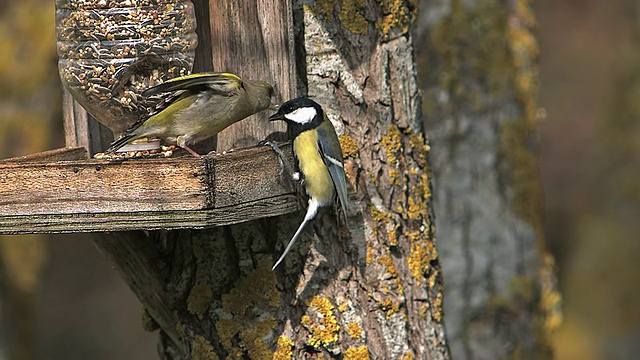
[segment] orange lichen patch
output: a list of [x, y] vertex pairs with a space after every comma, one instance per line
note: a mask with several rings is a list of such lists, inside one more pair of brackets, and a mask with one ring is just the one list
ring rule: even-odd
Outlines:
[[431, 196], [430, 182], [429, 175], [425, 172], [421, 174], [421, 177], [422, 193], [421, 195], [425, 200], [430, 198]]
[[275, 277], [272, 271], [267, 266], [262, 266], [249, 274], [239, 279], [229, 293], [222, 296], [222, 304], [224, 309], [236, 315], [244, 315], [247, 309], [253, 304], [260, 302], [265, 302], [272, 307], [280, 307], [280, 292], [277, 290]]
[[224, 348], [229, 352], [231, 357], [243, 357], [243, 351], [238, 348], [233, 346], [232, 339], [238, 334], [242, 331], [243, 327], [241, 322], [231, 319], [221, 318], [216, 322], [215, 327], [220, 339], [220, 341]]
[[395, 264], [393, 260], [389, 254], [379, 257], [377, 263], [385, 266], [386, 271], [394, 278], [398, 277], [398, 272], [395, 266]]
[[408, 204], [408, 208], [406, 212], [407, 217], [412, 220], [420, 220], [425, 210], [423, 202], [417, 202], [414, 198], [410, 196], [407, 200]]
[[364, 346], [356, 347], [358, 348], [352, 347], [348, 348], [345, 352], [344, 360], [369, 360], [370, 358], [369, 352], [367, 346], [362, 345]]
[[307, 315], [303, 315], [301, 319], [301, 324], [306, 327], [307, 327], [311, 326], [312, 322], [311, 318]]
[[371, 208], [371, 213], [372, 219], [373, 221], [378, 223], [383, 222], [389, 219], [390, 215], [387, 212], [379, 210], [377, 207], [372, 205]]
[[[261, 358], [272, 357], [272, 352], [268, 350], [274, 345], [275, 338], [269, 335], [279, 323], [272, 315], [259, 320], [252, 315], [247, 315], [247, 310], [256, 308], [268, 313], [275, 312], [280, 305], [280, 293], [276, 287], [275, 277], [268, 265], [263, 265], [239, 279], [229, 293], [222, 296], [222, 309], [227, 313], [229, 317], [221, 317], [215, 325], [220, 338], [220, 342], [231, 358], [239, 358], [246, 356], [253, 358]], [[270, 339], [267, 343], [263, 339]]]
[[435, 311], [432, 313], [434, 319], [438, 322], [442, 321], [443, 317], [443, 292], [439, 291], [434, 302], [433, 307]]
[[394, 224], [392, 228], [387, 231], [388, 238], [388, 242], [389, 246], [393, 247], [397, 247], [398, 245], [398, 230], [400, 226], [398, 223]]
[[427, 301], [418, 308], [418, 315], [422, 318], [426, 320], [429, 320], [430, 310], [430, 304]]
[[366, 250], [366, 259], [365, 259], [367, 264], [370, 264], [373, 260], [373, 255], [372, 251], [373, 249], [372, 247], [367, 245]]
[[429, 270], [431, 261], [438, 259], [438, 254], [433, 242], [423, 236], [423, 234], [418, 231], [414, 231], [405, 234], [410, 242], [410, 249], [411, 253], [408, 259], [409, 267], [414, 278], [420, 284], [425, 279], [425, 275]]
[[294, 343], [284, 335], [280, 335], [277, 342], [277, 348], [272, 358], [274, 360], [288, 360], [292, 359], [293, 355]]
[[411, 186], [410, 196], [407, 199], [407, 210], [402, 212], [404, 218], [414, 220], [425, 220], [429, 218], [428, 209], [429, 207], [427, 202], [431, 196], [430, 183], [429, 175], [424, 171], [420, 176], [420, 180], [418, 184]]
[[187, 308], [189, 312], [193, 314], [198, 316], [198, 318], [202, 320], [204, 314], [208, 308], [213, 296], [211, 289], [207, 284], [201, 283], [193, 286], [191, 290], [187, 299]]
[[400, 186], [401, 183], [400, 180], [401, 175], [399, 170], [394, 168], [392, 169], [390, 169], [388, 173], [392, 185]]
[[309, 330], [310, 335], [306, 343], [315, 348], [337, 342], [338, 338], [338, 333], [340, 329], [336, 318], [333, 313], [333, 306], [329, 300], [325, 297], [315, 296], [308, 302], [309, 311], [315, 310], [316, 316], [303, 315], [302, 324]]
[[323, 15], [326, 19], [332, 19], [333, 15], [333, 11], [336, 4], [336, 0], [319, 0], [315, 2], [315, 6], [309, 7], [305, 5], [303, 10], [309, 10], [315, 14], [319, 15]]
[[413, 359], [415, 358], [413, 353], [410, 349], [402, 358], [402, 360], [415, 360]]
[[434, 270], [429, 277], [428, 281], [428, 285], [430, 289], [435, 287], [440, 274], [438, 270]]
[[358, 153], [359, 149], [357, 144], [353, 139], [353, 138], [346, 134], [342, 134], [339, 138], [339, 141], [342, 151], [344, 159], [353, 156]]
[[215, 354], [214, 349], [211, 343], [206, 339], [203, 336], [197, 335], [192, 343], [193, 345], [192, 350], [191, 348], [190, 358], [194, 360], [216, 360], [220, 358]]
[[419, 166], [424, 169], [428, 169], [428, 154], [430, 150], [430, 146], [426, 142], [423, 134], [415, 132], [412, 128], [408, 128], [405, 132], [409, 139], [409, 143], [413, 152], [417, 153], [417, 161]]
[[341, 313], [343, 313], [348, 310], [350, 306], [348, 301], [346, 301], [338, 306], [338, 311]]
[[381, 309], [386, 312], [386, 319], [390, 318], [393, 314], [398, 312], [400, 308], [400, 304], [399, 302], [395, 302], [390, 298], [386, 298], [380, 305]]
[[412, 20], [417, 14], [417, 4], [413, 4], [409, 1], [409, 5], [412, 5], [413, 10], [410, 10], [406, 1], [402, 0], [381, 0], [383, 1], [378, 1], [385, 15], [376, 21], [376, 27], [380, 32], [383, 38], [388, 36], [391, 29], [399, 28], [401, 33], [406, 33]]
[[401, 141], [402, 135], [397, 127], [392, 125], [387, 128], [387, 134], [382, 136], [380, 144], [386, 150], [387, 160], [391, 167], [396, 167], [399, 163], [399, 161], [396, 154], [402, 150], [402, 146]]
[[358, 323], [354, 321], [349, 323], [348, 323], [345, 330], [349, 336], [355, 339], [360, 339], [362, 335], [362, 329]]
[[562, 297], [555, 284], [555, 277], [554, 273], [555, 263], [554, 258], [550, 255], [545, 255], [543, 259], [543, 263], [540, 270], [540, 286], [541, 290], [539, 307], [543, 314], [542, 325], [547, 334], [551, 334], [560, 328], [563, 322], [562, 305]]
[[268, 319], [258, 322], [253, 328], [245, 330], [243, 338], [249, 359], [264, 359], [271, 358], [273, 355], [269, 348], [270, 344], [263, 342], [263, 337], [275, 328], [278, 324], [275, 318], [271, 317], [266, 318]]
[[365, 0], [343, 0], [342, 3], [341, 10], [338, 16], [342, 22], [346, 29], [350, 31], [355, 34], [362, 34], [366, 33], [369, 24], [361, 12], [365, 6]]

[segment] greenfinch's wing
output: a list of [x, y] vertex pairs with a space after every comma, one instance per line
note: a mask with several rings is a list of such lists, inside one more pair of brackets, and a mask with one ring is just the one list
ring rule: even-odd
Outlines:
[[141, 95], [146, 97], [155, 95], [161, 93], [171, 92], [185, 90], [190, 92], [207, 90], [212, 91], [221, 95], [227, 95], [239, 89], [242, 85], [242, 79], [235, 74], [227, 73], [197, 73], [171, 79], [161, 84], [145, 90]]

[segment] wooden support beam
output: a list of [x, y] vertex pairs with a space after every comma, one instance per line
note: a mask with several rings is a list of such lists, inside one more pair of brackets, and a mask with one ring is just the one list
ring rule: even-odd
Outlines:
[[88, 157], [87, 150], [83, 147], [71, 147], [67, 148], [63, 148], [45, 151], [43, 152], [5, 159], [0, 159], [0, 164], [7, 163], [21, 163], [38, 161], [43, 162], [74, 160], [87, 159]]
[[[0, 162], [0, 178], [5, 181], [0, 190], [0, 234], [64, 232], [100, 232], [138, 230], [197, 228], [226, 225], [289, 213], [300, 209], [300, 203], [286, 172], [280, 173], [279, 158], [269, 147], [257, 147], [223, 154], [212, 154], [199, 159], [193, 157], [161, 159], [140, 159], [123, 161], [85, 160], [48, 162], [14, 159]], [[281, 148], [293, 162], [290, 143]]]

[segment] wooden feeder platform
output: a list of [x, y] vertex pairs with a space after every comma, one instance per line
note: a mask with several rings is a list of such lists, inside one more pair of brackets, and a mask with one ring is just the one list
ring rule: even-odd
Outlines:
[[[193, 157], [117, 160], [102, 160], [88, 159], [85, 148], [67, 148], [0, 161], [0, 178], [4, 182], [0, 189], [0, 234], [100, 232], [189, 228], [194, 229], [226, 225], [294, 212], [302, 208], [294, 186], [285, 172], [281, 172], [278, 157], [270, 147], [256, 147], [222, 154], [205, 155], [200, 159]], [[291, 144], [281, 147], [292, 162]]]

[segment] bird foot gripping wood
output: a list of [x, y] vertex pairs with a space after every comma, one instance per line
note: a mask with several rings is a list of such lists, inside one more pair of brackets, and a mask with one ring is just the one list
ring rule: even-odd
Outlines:
[[295, 181], [299, 181], [295, 178], [295, 174], [299, 175], [293, 168], [278, 145], [268, 140], [263, 140], [259, 142], [259, 145], [271, 147], [278, 156], [279, 159], [280, 171], [279, 173], [281, 176], [285, 169], [285, 167]]

